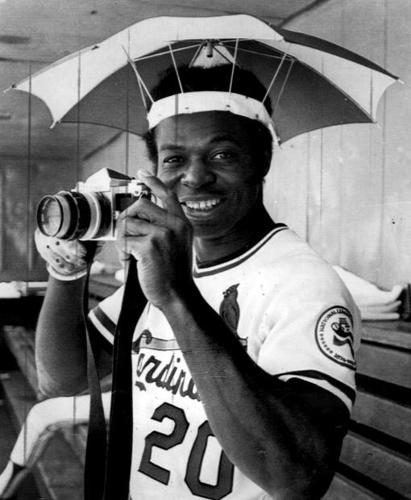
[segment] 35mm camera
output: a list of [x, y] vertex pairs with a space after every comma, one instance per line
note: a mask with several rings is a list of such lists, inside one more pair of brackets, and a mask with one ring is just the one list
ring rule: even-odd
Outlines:
[[43, 234], [61, 239], [72, 240], [76, 239], [85, 241], [94, 240], [116, 240], [116, 222], [120, 213], [141, 197], [152, 199], [151, 190], [144, 184], [131, 177], [110, 169], [102, 169], [83, 182], [79, 182], [74, 190], [66, 191], [61, 191], [53, 195], [47, 195], [42, 198], [37, 209], [37, 221], [38, 227]]

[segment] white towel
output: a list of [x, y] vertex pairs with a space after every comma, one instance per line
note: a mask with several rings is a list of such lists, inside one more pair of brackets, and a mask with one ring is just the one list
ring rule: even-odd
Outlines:
[[360, 307], [370, 307], [388, 305], [398, 301], [400, 295], [404, 288], [404, 285], [397, 284], [389, 291], [382, 290], [373, 284], [339, 266], [333, 266], [333, 267], [345, 284], [352, 295], [356, 303]]
[[390, 321], [399, 320], [401, 315], [397, 312], [386, 313], [382, 312], [375, 312], [365, 311], [360, 308], [361, 319], [371, 321]]
[[15, 282], [1, 282], [0, 285], [0, 298], [17, 298], [21, 297], [21, 294], [17, 288]]
[[369, 305], [359, 307], [363, 310], [363, 311], [371, 313], [392, 313], [397, 312], [401, 305], [401, 301], [397, 299], [397, 301], [382, 305], [376, 304], [378, 305]]

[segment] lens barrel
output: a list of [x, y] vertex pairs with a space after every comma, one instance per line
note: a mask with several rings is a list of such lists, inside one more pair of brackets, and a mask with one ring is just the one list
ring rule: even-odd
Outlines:
[[81, 239], [87, 240], [99, 238], [106, 233], [110, 226], [112, 221], [111, 206], [110, 201], [101, 193], [81, 193], [73, 191], [61, 191], [55, 195], [48, 195], [42, 198], [37, 209], [37, 223], [41, 232], [46, 235], [68, 240]]

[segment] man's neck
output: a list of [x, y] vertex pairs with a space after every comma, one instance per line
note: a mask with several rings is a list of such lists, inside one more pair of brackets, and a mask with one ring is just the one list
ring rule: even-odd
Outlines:
[[195, 238], [194, 242], [197, 258], [200, 263], [219, 261], [223, 260], [242, 251], [245, 251], [253, 246], [271, 230], [275, 224], [271, 218], [263, 205], [259, 203], [247, 216], [243, 221], [232, 229], [229, 233], [213, 238]]

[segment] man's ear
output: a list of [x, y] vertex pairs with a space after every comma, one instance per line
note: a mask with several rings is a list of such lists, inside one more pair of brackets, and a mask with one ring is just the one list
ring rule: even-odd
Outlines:
[[262, 162], [262, 170], [261, 175], [262, 179], [264, 179], [268, 173], [271, 165], [272, 157], [272, 151], [267, 149], [266, 149], [262, 152], [261, 156], [263, 161]]
[[264, 166], [263, 177], [264, 177], [268, 174], [271, 164], [272, 157], [272, 153], [273, 152], [265, 150], [263, 154], [264, 162]]

